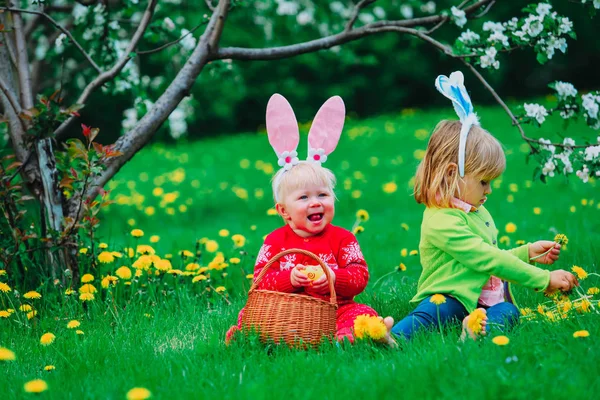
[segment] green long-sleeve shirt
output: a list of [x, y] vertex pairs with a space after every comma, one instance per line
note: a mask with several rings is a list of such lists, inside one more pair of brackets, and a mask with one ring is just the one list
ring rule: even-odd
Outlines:
[[549, 285], [550, 272], [529, 264], [528, 245], [509, 250], [501, 250], [497, 248], [497, 229], [490, 214], [482, 205], [476, 211], [467, 213], [457, 208], [425, 208], [421, 230], [420, 257], [423, 270], [418, 283], [417, 295], [410, 302], [419, 302], [431, 295], [438, 293], [452, 296], [462, 303], [469, 313], [476, 308], [482, 288], [492, 275], [504, 280], [537, 290], [543, 290]]

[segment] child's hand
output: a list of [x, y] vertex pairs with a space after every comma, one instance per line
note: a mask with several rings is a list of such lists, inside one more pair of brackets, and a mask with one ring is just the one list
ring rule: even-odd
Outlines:
[[292, 270], [290, 277], [291, 284], [295, 288], [310, 286], [312, 282], [307, 276], [306, 273], [302, 272], [307, 267], [301, 264], [297, 264]]
[[553, 264], [559, 258], [561, 245], [555, 242], [551, 241], [542, 241], [544, 240], [530, 244], [529, 249], [529, 259], [538, 263], [547, 264]]
[[575, 286], [579, 286], [577, 278], [571, 273], [564, 270], [556, 270], [550, 272], [550, 281], [547, 288], [545, 290], [545, 294], [551, 294], [558, 290], [565, 292], [569, 291]]
[[[330, 293], [329, 287], [329, 283], [325, 274], [324, 274], [312, 283], [311, 291], [312, 291], [318, 294], [325, 295]], [[336, 276], [333, 270], [328, 266], [327, 266], [332, 284], [335, 285]]]

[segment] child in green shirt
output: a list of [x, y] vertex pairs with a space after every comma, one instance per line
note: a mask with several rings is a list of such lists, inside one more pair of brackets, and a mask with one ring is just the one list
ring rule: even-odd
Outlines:
[[[505, 168], [506, 160], [500, 143], [489, 133], [480, 127], [464, 85], [462, 72], [454, 72], [450, 77], [440, 76], [436, 79], [436, 88], [452, 101], [460, 121], [442, 121], [436, 127], [429, 141], [425, 155], [416, 173], [414, 197], [418, 203], [425, 204], [419, 249], [423, 270], [418, 283], [417, 293], [411, 301], [419, 304], [410, 314], [393, 327], [392, 331], [396, 336], [407, 339], [417, 330], [456, 320], [463, 320], [463, 338], [468, 335], [473, 338], [486, 333], [486, 325], [507, 329], [518, 321], [519, 313], [517, 307], [509, 301], [503, 301], [507, 295], [502, 280], [520, 284], [538, 291], [552, 292], [558, 290], [568, 291], [577, 284], [576, 276], [564, 270], [548, 271], [534, 266], [533, 259], [542, 264], [552, 264], [559, 258], [560, 245], [552, 241], [539, 241], [506, 251], [497, 248], [497, 230], [490, 214], [483, 205], [491, 191], [491, 181], [501, 175]], [[469, 314], [479, 307], [478, 316], [482, 321], [480, 329], [474, 330], [469, 323]]]

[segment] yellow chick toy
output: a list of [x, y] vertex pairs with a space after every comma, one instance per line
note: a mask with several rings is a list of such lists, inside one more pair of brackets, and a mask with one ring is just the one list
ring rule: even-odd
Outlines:
[[300, 271], [306, 275], [307, 275], [308, 279], [314, 281], [321, 277], [325, 273], [320, 265], [310, 265], [305, 268], [306, 269], [300, 270]]

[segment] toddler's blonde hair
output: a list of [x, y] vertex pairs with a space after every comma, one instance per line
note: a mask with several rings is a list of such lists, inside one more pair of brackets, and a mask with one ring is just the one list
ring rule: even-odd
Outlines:
[[272, 180], [272, 185], [273, 195], [275, 203], [281, 203], [287, 194], [297, 189], [312, 185], [320, 185], [328, 187], [334, 196], [334, 188], [336, 183], [336, 179], [333, 173], [328, 169], [323, 167], [317, 163], [306, 161], [299, 161], [299, 163], [288, 170], [280, 169], [274, 176]]
[[[454, 174], [448, 177], [447, 170], [450, 163], [458, 164], [459, 135], [462, 125], [460, 121], [443, 120], [435, 127], [428, 144], [424, 157], [419, 166], [415, 177], [414, 194], [416, 202], [424, 204], [428, 207], [450, 207], [452, 198], [459, 188], [458, 183], [461, 178], [457, 168]], [[477, 125], [473, 125], [470, 129], [466, 144], [464, 172], [483, 180], [493, 180], [502, 174], [506, 166], [506, 159], [500, 142], [488, 132]]]

